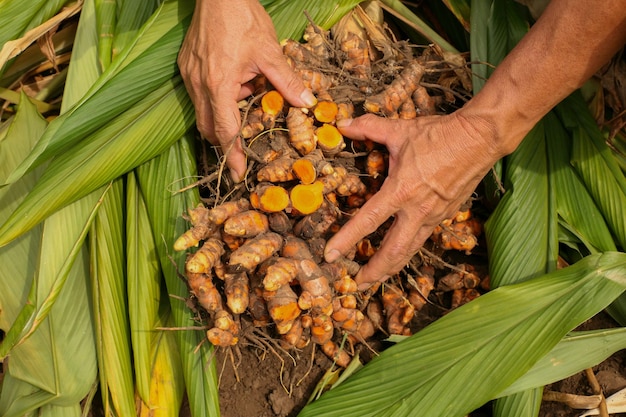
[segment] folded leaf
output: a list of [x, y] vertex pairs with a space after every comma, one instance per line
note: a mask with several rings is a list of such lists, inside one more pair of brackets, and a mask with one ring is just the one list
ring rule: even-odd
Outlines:
[[[498, 288], [455, 310], [404, 341], [386, 350], [342, 384], [324, 395], [317, 401], [305, 407], [299, 416], [378, 416], [382, 415], [409, 416], [417, 410], [424, 415], [463, 416], [497, 396], [551, 350], [565, 334], [582, 322], [604, 308], [626, 288], [626, 254], [613, 252], [592, 255], [574, 265], [522, 283]], [[397, 411], [392, 414], [384, 414], [391, 408]]]

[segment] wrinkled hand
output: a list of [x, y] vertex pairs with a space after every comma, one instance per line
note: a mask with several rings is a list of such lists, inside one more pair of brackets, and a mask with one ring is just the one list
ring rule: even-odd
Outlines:
[[371, 115], [360, 116], [347, 125], [340, 124], [340, 129], [345, 136], [358, 140], [368, 139], [386, 146], [389, 153], [389, 166], [388, 175], [381, 188], [328, 242], [326, 248], [326, 260], [330, 262], [341, 254], [346, 254], [361, 239], [374, 231], [392, 215], [394, 220], [378, 251], [361, 269], [356, 278], [360, 289], [365, 289], [375, 282], [383, 280], [401, 270], [421, 247], [436, 225], [445, 218], [450, 218], [471, 195], [482, 178], [502, 155], [495, 145], [495, 132], [486, 121], [475, 117], [467, 118], [458, 111], [450, 115], [424, 117], [412, 120], [390, 120]]
[[240, 129], [240, 115], [237, 102], [250, 95], [254, 89], [250, 82], [256, 75], [263, 74], [268, 80], [293, 106], [310, 107], [315, 104], [315, 98], [289, 66], [282, 53], [271, 19], [258, 0], [239, 0], [217, 1], [197, 0], [193, 18], [178, 57], [178, 64], [187, 90], [195, 107], [197, 126], [201, 134], [213, 144], [221, 145], [223, 153], [227, 153], [227, 164], [235, 180], [240, 180], [246, 172], [246, 161], [239, 141], [234, 141]]

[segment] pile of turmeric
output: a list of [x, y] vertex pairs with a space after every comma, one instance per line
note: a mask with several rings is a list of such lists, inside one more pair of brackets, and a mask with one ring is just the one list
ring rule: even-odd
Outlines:
[[[307, 29], [304, 44], [291, 40], [283, 43], [285, 58], [317, 97], [317, 104], [311, 109], [291, 107], [275, 89], [262, 78], [254, 82], [261, 87], [250, 100], [241, 105], [242, 128], [238, 137], [249, 160], [248, 170], [243, 184], [231, 184], [226, 176], [213, 184], [205, 205], [190, 209], [185, 216], [192, 226], [173, 245], [175, 250], [189, 252], [185, 267], [185, 274], [191, 294], [208, 325], [207, 337], [215, 346], [233, 346], [244, 336], [246, 327], [262, 328], [286, 349], [301, 349], [312, 343], [318, 345], [338, 366], [347, 367], [357, 347], [377, 334], [412, 334], [411, 323], [415, 315], [428, 304], [431, 293], [437, 290], [434, 264], [422, 256], [413, 267], [366, 291], [359, 291], [354, 279], [360, 268], [376, 251], [388, 228], [386, 224], [355, 246], [351, 254], [331, 264], [324, 262], [323, 251], [327, 240], [381, 187], [388, 171], [388, 154], [385, 148], [371, 142], [353, 142], [343, 137], [336, 125], [338, 120], [355, 117], [368, 112], [390, 118], [411, 118], [446, 112], [450, 97], [421, 83], [428, 77], [430, 86], [446, 67], [444, 60], [429, 48], [419, 57], [406, 44], [388, 39], [384, 45], [378, 32], [376, 42], [371, 42], [367, 29], [355, 30], [346, 20], [362, 21], [368, 17], [357, 7], [358, 19], [351, 13], [330, 32], [311, 24]], [[440, 250], [455, 250], [470, 253], [478, 243], [480, 223], [462, 211], [457, 217], [441, 224], [429, 243]], [[457, 294], [458, 303], [474, 294]], [[465, 286], [449, 290], [469, 289]]]

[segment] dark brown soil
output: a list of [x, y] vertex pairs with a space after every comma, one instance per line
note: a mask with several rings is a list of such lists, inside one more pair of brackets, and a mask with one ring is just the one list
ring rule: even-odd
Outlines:
[[[294, 417], [306, 404], [318, 383], [324, 374], [331, 366], [330, 360], [318, 349], [312, 358], [311, 345], [298, 354], [294, 362], [283, 352], [279, 355], [251, 346], [239, 346], [240, 358], [235, 351], [222, 350], [217, 353], [218, 366], [221, 370], [220, 383], [221, 413], [222, 417]], [[606, 397], [626, 387], [626, 351], [620, 351], [593, 369]], [[547, 390], [580, 395], [593, 395], [589, 381], [584, 371], [569, 378], [546, 387]], [[583, 411], [572, 409], [560, 402], [543, 402], [539, 417], [569, 417], [579, 415]], [[585, 323], [580, 329], [608, 328], [617, 326], [607, 314], [602, 313]], [[490, 407], [487, 405], [474, 413], [469, 417], [490, 417]], [[434, 316], [425, 315], [424, 322], [430, 321]], [[626, 417], [626, 414], [617, 414], [613, 417]]]

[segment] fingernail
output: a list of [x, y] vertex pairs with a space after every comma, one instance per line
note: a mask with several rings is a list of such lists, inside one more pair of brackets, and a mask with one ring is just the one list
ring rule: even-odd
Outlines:
[[341, 254], [338, 250], [334, 249], [331, 249], [331, 250], [325, 253], [325, 258], [326, 262], [331, 263], [337, 260], [341, 255]]
[[317, 99], [309, 89], [305, 89], [301, 94], [300, 97], [307, 107], [312, 107], [317, 103]]
[[350, 126], [353, 120], [354, 119], [349, 118], [347, 119], [341, 119], [336, 122], [336, 126], [339, 128], [347, 127]]

